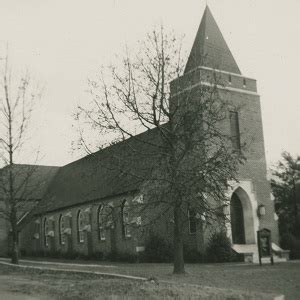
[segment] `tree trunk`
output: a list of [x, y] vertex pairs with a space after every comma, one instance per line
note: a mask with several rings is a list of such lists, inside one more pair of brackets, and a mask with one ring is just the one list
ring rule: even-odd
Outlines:
[[12, 210], [11, 220], [12, 236], [11, 255], [11, 263], [14, 264], [19, 264], [19, 252], [18, 239], [17, 220], [16, 214], [15, 210]]
[[182, 224], [182, 216], [181, 207], [177, 204], [174, 208], [174, 264], [173, 273], [176, 274], [181, 274], [185, 273], [184, 265], [183, 248]]
[[11, 261], [12, 264], [19, 264], [19, 260], [18, 245], [18, 238], [16, 237], [17, 238], [13, 237], [16, 235], [13, 234], [12, 248]]

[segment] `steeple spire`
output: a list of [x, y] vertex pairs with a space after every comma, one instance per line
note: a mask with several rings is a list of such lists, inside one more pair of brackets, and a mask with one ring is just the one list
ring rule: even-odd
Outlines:
[[207, 4], [200, 24], [200, 25], [185, 68], [185, 73], [198, 67], [203, 66], [221, 70], [234, 73], [241, 74], [238, 66], [228, 47], [226, 42], [211, 12]]

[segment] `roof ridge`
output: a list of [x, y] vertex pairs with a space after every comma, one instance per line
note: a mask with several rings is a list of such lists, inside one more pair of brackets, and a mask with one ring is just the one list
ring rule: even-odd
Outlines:
[[[18, 163], [14, 163], [13, 166], [17, 166], [32, 167], [40, 167], [55, 168], [61, 168], [61, 166], [46, 165], [34, 164], [28, 164]], [[8, 168], [7, 167], [10, 165], [6, 165], [1, 168], [0, 167], [0, 171], [2, 169]]]
[[[111, 150], [111, 149], [121, 145], [122, 144], [128, 142], [133, 139], [137, 138], [146, 134], [155, 131], [153, 130], [157, 130], [157, 127], [153, 127], [155, 128], [148, 129], [136, 135], [133, 135], [124, 140], [119, 141], [115, 143], [109, 145], [92, 153], [86, 155], [73, 161], [62, 166], [60, 167], [62, 168], [73, 164], [85, 159], [87, 159], [93, 156], [102, 152]], [[164, 126], [169, 123], [164, 123], [166, 124], [162, 124], [162, 126]]]

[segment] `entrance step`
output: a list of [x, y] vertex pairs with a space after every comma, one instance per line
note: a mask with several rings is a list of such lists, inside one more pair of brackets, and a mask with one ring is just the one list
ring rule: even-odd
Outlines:
[[246, 262], [251, 263], [256, 261], [257, 259], [258, 261], [258, 254], [257, 245], [255, 244], [234, 244], [233, 243], [232, 248], [236, 253], [241, 254], [244, 256], [244, 262]]
[[[259, 263], [258, 249], [256, 244], [234, 244], [233, 243], [232, 248], [236, 253], [241, 254], [244, 256], [244, 261], [246, 262]], [[279, 246], [274, 243], [272, 243], [273, 256], [274, 262], [284, 262], [288, 260], [289, 258], [289, 252], [290, 251], [281, 249]], [[262, 258], [262, 262], [269, 262], [271, 258]]]
[[289, 250], [284, 250], [279, 247], [279, 246], [274, 243], [272, 243], [272, 249], [275, 256], [278, 256], [278, 258], [284, 260], [282, 261], [286, 261], [289, 260], [289, 256], [290, 252]]

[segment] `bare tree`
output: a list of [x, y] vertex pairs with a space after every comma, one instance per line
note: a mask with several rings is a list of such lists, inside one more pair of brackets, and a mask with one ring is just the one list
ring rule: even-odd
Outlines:
[[[134, 55], [127, 51], [120, 65], [111, 66], [102, 69], [99, 79], [89, 80], [89, 92], [93, 98], [89, 106], [78, 108], [77, 119], [79, 123], [79, 145], [91, 154], [95, 149], [86, 137], [84, 127], [89, 126], [96, 130], [99, 140], [98, 149], [123, 141], [120, 145], [123, 151], [115, 151], [110, 147], [115, 163], [110, 163], [110, 168], [118, 168], [121, 172], [140, 182], [140, 189], [144, 196], [142, 211], [153, 211], [144, 222], [150, 224], [153, 220], [171, 212], [173, 216], [174, 232], [173, 236], [174, 254], [174, 273], [184, 273], [183, 242], [183, 227], [189, 209], [196, 217], [200, 216], [208, 222], [219, 219], [221, 208], [225, 204], [228, 182], [236, 179], [238, 166], [244, 159], [241, 151], [233, 148], [231, 138], [222, 127], [228, 118], [228, 103], [219, 96], [218, 85], [222, 84], [214, 73], [210, 78], [201, 79], [202, 74], [198, 71], [189, 73], [182, 77], [183, 65], [180, 40], [173, 34], [167, 34], [161, 28], [148, 34], [145, 40], [139, 43], [139, 49]], [[197, 89], [188, 88], [196, 82], [201, 84]]]
[[19, 78], [15, 77], [9, 64], [8, 55], [1, 60], [0, 105], [0, 156], [2, 169], [0, 171], [0, 199], [4, 202], [0, 209], [0, 217], [4, 218], [9, 222], [11, 231], [11, 253], [12, 263], [18, 264], [18, 229], [17, 223], [22, 214], [29, 210], [30, 202], [24, 199], [30, 199], [30, 195], [37, 186], [29, 186], [30, 178], [33, 174], [35, 170], [35, 166], [28, 166], [25, 168], [19, 168], [15, 165], [15, 161], [22, 152], [28, 140], [28, 127], [35, 99], [40, 96], [35, 87], [31, 83], [29, 74], [27, 73]]

